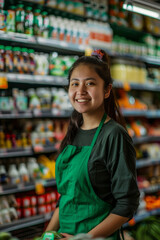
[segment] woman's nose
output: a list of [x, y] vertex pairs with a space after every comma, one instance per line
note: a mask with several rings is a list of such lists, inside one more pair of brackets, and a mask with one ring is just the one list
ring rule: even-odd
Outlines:
[[83, 83], [79, 85], [78, 92], [80, 94], [85, 94], [86, 92], [86, 88], [85, 83], [84, 85]]

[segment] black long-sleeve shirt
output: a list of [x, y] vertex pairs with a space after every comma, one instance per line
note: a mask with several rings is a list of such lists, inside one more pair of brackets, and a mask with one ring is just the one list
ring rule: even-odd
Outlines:
[[[125, 217], [131, 218], [137, 209], [139, 202], [139, 192], [136, 180], [136, 170], [135, 166], [136, 156], [132, 140], [124, 128], [113, 120], [112, 119], [104, 124], [100, 132], [96, 142], [91, 153], [90, 158], [88, 162], [88, 170], [91, 183], [96, 194], [103, 200], [113, 205], [112, 213]], [[86, 146], [91, 144], [93, 138], [97, 128], [89, 130], [85, 130], [79, 129], [73, 141], [72, 145], [81, 146]]]

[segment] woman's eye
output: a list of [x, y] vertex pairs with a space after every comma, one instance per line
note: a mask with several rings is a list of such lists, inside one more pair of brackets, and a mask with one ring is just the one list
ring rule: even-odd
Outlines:
[[74, 82], [76, 83], [71, 83], [71, 86], [78, 86], [78, 83]]
[[95, 83], [93, 82], [88, 82], [87, 85], [95, 85]]

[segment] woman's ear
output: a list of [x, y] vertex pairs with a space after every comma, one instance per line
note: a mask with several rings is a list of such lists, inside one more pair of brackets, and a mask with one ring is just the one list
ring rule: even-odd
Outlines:
[[109, 84], [105, 90], [104, 92], [105, 92], [104, 98], [106, 99], [107, 98], [110, 96], [110, 92], [112, 88], [112, 84]]

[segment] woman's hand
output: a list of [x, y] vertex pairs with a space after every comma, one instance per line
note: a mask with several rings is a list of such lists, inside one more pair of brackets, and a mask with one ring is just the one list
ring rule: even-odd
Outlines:
[[64, 239], [68, 240], [70, 237], [74, 236], [66, 233], [61, 233], [61, 234], [64, 238], [61, 239], [66, 240]]

